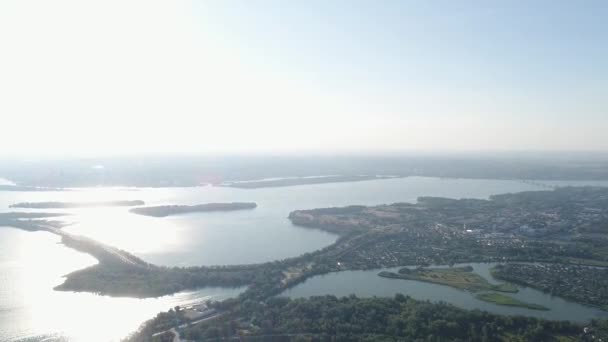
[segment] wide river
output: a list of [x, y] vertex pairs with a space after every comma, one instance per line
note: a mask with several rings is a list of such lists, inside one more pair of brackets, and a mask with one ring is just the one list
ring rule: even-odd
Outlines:
[[[70, 232], [85, 235], [133, 253], [152, 263], [179, 266], [253, 263], [286, 258], [321, 248], [335, 242], [336, 236], [322, 231], [293, 226], [286, 217], [293, 210], [356, 204], [367, 205], [400, 202], [414, 202], [418, 196], [440, 196], [456, 198], [486, 198], [492, 194], [542, 189], [537, 185], [513, 181], [453, 179], [410, 177], [399, 179], [297, 186], [278, 188], [242, 189], [215, 187], [175, 188], [91, 188], [44, 192], [0, 192], [0, 211], [14, 211], [7, 206], [17, 202], [58, 201], [73, 202], [127, 200], [144, 200], [147, 205], [245, 201], [257, 202], [258, 207], [252, 210], [193, 214], [164, 218], [146, 217], [129, 213], [127, 208], [98, 208], [54, 210], [71, 214], [63, 219], [74, 224], [64, 228]], [[140, 323], [175, 305], [186, 305], [205, 298], [219, 299], [237, 295], [242, 289], [209, 288], [153, 299], [114, 298], [90, 294], [52, 291], [53, 286], [61, 283], [63, 275], [96, 263], [91, 256], [63, 247], [56, 236], [42, 232], [30, 233], [3, 226], [0, 230], [0, 341], [103, 341], [118, 340], [136, 329]], [[608, 186], [608, 182], [551, 182], [544, 183], [556, 185], [576, 185], [591, 184]], [[568, 313], [570, 303], [562, 309]]]

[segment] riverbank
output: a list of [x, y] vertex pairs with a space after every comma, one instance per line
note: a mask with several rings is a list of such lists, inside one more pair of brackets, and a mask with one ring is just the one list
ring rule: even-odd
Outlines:
[[87, 237], [69, 233], [61, 229], [61, 222], [30, 218], [50, 217], [64, 214], [44, 213], [9, 213], [0, 215], [0, 225], [12, 227], [29, 231], [45, 231], [60, 236], [63, 244], [70, 248], [91, 255], [99, 262], [95, 265], [67, 274], [63, 283], [54, 288], [58, 291], [87, 292], [115, 297], [149, 298], [172, 294], [185, 290], [206, 287], [239, 287], [251, 284], [258, 275], [259, 265], [173, 268], [159, 266], [151, 264], [126, 251], [99, 242]]

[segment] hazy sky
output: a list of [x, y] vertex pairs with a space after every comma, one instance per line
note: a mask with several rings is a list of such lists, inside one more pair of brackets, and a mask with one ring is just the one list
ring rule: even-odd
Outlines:
[[151, 0], [57, 1], [0, 0], [0, 156], [29, 154], [78, 155], [185, 152], [312, 151], [324, 149], [352, 151], [373, 150], [568, 149], [608, 149], [608, 1], [370, 1], [251, 1], [155, 1]]

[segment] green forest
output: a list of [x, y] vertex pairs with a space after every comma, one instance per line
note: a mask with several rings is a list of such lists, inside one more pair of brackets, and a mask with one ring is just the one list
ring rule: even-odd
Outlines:
[[[263, 301], [246, 300], [230, 309], [224, 316], [183, 330], [181, 337], [188, 340], [201, 341], [229, 340], [268, 341], [437, 341], [593, 341], [592, 337], [606, 336], [608, 325], [605, 321], [595, 321], [587, 326], [587, 334], [582, 325], [565, 321], [550, 321], [520, 316], [502, 316], [476, 310], [467, 311], [448, 304], [415, 300], [409, 297], [399, 294], [392, 298], [359, 298], [353, 295], [347, 297], [323, 296], [299, 299], [276, 297]], [[181, 320], [179, 311], [172, 310], [159, 316], [144, 326], [141, 333], [131, 338], [129, 342], [156, 341], [172, 341], [172, 333], [150, 337], [154, 331], [162, 331], [164, 327], [173, 325]], [[219, 310], [227, 303], [215, 303]]]

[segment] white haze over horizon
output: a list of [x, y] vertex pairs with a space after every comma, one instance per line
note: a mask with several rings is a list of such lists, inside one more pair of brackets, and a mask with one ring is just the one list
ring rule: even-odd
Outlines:
[[83, 156], [149, 153], [244, 153], [297, 151], [500, 150], [608, 150], [608, 101], [605, 93], [608, 70], [606, 7], [602, 2], [584, 2], [574, 9], [542, 0], [529, 7], [525, 1], [502, 5], [471, 1], [456, 5], [447, 1], [415, 2], [312, 1], [286, 4], [279, 1], [53, 1], [3, 0], [0, 5], [0, 156]]

